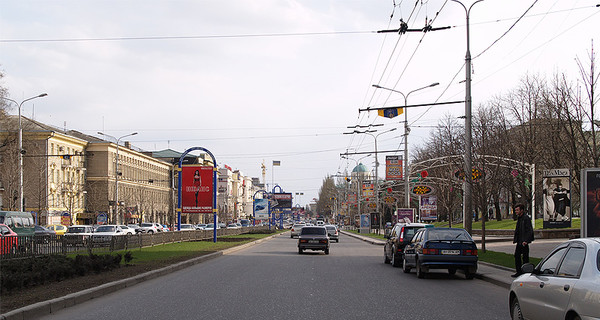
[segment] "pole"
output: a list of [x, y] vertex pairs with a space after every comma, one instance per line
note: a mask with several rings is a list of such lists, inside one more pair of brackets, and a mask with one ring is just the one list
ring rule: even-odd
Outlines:
[[472, 108], [471, 83], [471, 65], [470, 42], [470, 34], [469, 21], [470, 11], [473, 6], [483, 0], [476, 1], [468, 8], [458, 0], [451, 0], [458, 3], [464, 8], [466, 15], [466, 44], [467, 46], [465, 58], [466, 86], [465, 95], [465, 178], [463, 216], [463, 225], [467, 232], [472, 233], [472, 122], [471, 124], [472, 118], [471, 114]]
[[14, 100], [4, 97], [0, 97], [1, 98], [6, 100], [12, 102], [18, 106], [18, 163], [19, 183], [18, 187], [19, 191], [19, 203], [18, 207], [20, 212], [24, 212], [24, 199], [23, 176], [23, 156], [24, 152], [23, 147], [23, 142], [22, 138], [23, 134], [21, 115], [21, 109], [23, 104], [28, 101], [38, 98], [47, 96], [46, 92], [41, 94], [24, 100], [19, 103]]

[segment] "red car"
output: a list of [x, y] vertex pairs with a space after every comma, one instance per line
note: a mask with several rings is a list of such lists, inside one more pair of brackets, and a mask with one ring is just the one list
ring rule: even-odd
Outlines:
[[14, 254], [17, 252], [18, 244], [18, 235], [5, 224], [0, 224], [0, 254], [4, 255], [5, 254]]

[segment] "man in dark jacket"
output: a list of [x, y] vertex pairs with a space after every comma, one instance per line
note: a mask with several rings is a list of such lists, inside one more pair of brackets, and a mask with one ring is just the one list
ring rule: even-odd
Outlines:
[[514, 252], [516, 272], [512, 277], [517, 277], [522, 274], [521, 265], [529, 262], [529, 245], [534, 239], [533, 226], [532, 228], [531, 220], [524, 212], [524, 204], [517, 204], [514, 208], [515, 213], [518, 217], [514, 234], [513, 243], [516, 243], [515, 254]]

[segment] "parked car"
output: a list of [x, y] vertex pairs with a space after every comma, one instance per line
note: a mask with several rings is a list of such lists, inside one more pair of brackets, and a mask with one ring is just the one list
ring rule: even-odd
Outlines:
[[[150, 223], [144, 222], [146, 223], [141, 223], [140, 226], [145, 233], [149, 233], [151, 234], [159, 232], [162, 232], [162, 226], [161, 226], [157, 223]], [[160, 231], [159, 229], [160, 227]]]
[[73, 225], [68, 227], [63, 239], [65, 240], [67, 245], [76, 245], [80, 244], [85, 246], [93, 234], [94, 230], [93, 226], [89, 225]]
[[[216, 226], [212, 223], [208, 223], [210, 224], [206, 224], [206, 227], [205, 225], [204, 230], [213, 230], [215, 227]], [[216, 229], [220, 229], [220, 227], [221, 226], [217, 225]]]
[[416, 269], [418, 278], [424, 278], [427, 272], [432, 269], [447, 269], [449, 274], [455, 274], [458, 269], [464, 271], [466, 279], [473, 279], [477, 270], [478, 254], [476, 244], [466, 230], [458, 228], [422, 228], [417, 231], [413, 237], [410, 243], [406, 245], [404, 252], [403, 267], [403, 272], [408, 273], [412, 268]]
[[559, 245], [548, 254], [536, 267], [529, 263], [523, 265], [522, 270], [524, 274], [515, 279], [511, 285], [509, 295], [510, 316], [515, 319], [600, 319], [600, 308], [599, 304], [600, 296], [600, 238], [581, 238], [570, 240]]
[[63, 235], [66, 233], [68, 227], [63, 225], [57, 224], [50, 224], [52, 225], [47, 225], [46, 228], [55, 231], [56, 235], [62, 236]]
[[[0, 211], [0, 224], [4, 224], [9, 227], [12, 231], [16, 233], [20, 236], [34, 236], [35, 232], [34, 228], [35, 224], [32, 214], [28, 212], [8, 211]], [[21, 243], [19, 244], [24, 246], [27, 244]]]
[[427, 227], [434, 227], [430, 224], [416, 223], [397, 223], [386, 237], [387, 239], [383, 249], [384, 253], [384, 263], [391, 263], [395, 267], [399, 267], [402, 265], [404, 256], [404, 250], [406, 246], [412, 239], [417, 230]]
[[204, 229], [206, 226], [206, 224], [197, 224], [196, 226], [195, 224], [195, 229], [198, 230], [204, 230]]
[[165, 232], [171, 231], [171, 229], [165, 224], [160, 225], [162, 226], [162, 231]]
[[143, 233], [145, 233], [145, 230], [140, 227], [139, 225], [135, 224], [128, 224], [127, 226], [135, 231], [136, 234]]
[[330, 240], [334, 240], [337, 242], [339, 242], [339, 235], [337, 227], [334, 225], [326, 225], [327, 232], [330, 239]]
[[308, 227], [306, 226], [302, 228], [302, 229], [298, 238], [298, 253], [302, 254], [304, 250], [310, 249], [314, 251], [318, 250], [322, 250], [325, 254], [329, 254], [330, 245], [329, 244], [329, 238], [327, 233], [327, 229], [323, 226], [312, 226]]
[[19, 246], [17, 233], [15, 232], [9, 227], [5, 224], [0, 224], [0, 254], [4, 255], [5, 254], [16, 254], [17, 250]]
[[301, 229], [306, 225], [303, 223], [296, 223], [292, 226], [291, 231], [291, 236], [289, 237], [293, 238], [295, 236], [299, 236]]
[[240, 222], [241, 226], [244, 227], [248, 227], [252, 226], [252, 221], [247, 219], [241, 219]]
[[124, 225], [119, 225], [120, 228], [127, 234], [132, 235], [136, 234], [136, 233], [135, 229], [128, 227], [130, 226]]
[[240, 225], [239, 227], [236, 223], [230, 223], [232, 224], [228, 224], [226, 228], [229, 229], [240, 229]]
[[92, 240], [94, 243], [99, 242], [110, 242], [114, 236], [119, 236], [128, 235], [121, 228], [120, 226], [116, 225], [102, 225], [96, 229], [92, 236]]
[[39, 225], [35, 225], [34, 227], [35, 237], [35, 241], [40, 241], [44, 243], [49, 243], [52, 238], [56, 236], [56, 234], [54, 231]]
[[191, 231], [197, 229], [191, 224], [181, 224], [180, 227], [180, 231]]

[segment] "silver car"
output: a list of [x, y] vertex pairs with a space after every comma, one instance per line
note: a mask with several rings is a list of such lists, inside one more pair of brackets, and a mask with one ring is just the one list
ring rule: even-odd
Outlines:
[[296, 223], [292, 226], [291, 230], [291, 234], [290, 238], [292, 238], [295, 236], [299, 237], [302, 227], [306, 226], [305, 225], [304, 223]]
[[582, 238], [570, 240], [561, 244], [554, 249], [535, 267], [531, 264], [525, 264], [522, 268], [524, 274], [515, 279], [511, 285], [509, 296], [510, 312], [512, 319], [542, 319], [546, 320], [561, 319], [600, 319], [600, 238]]

